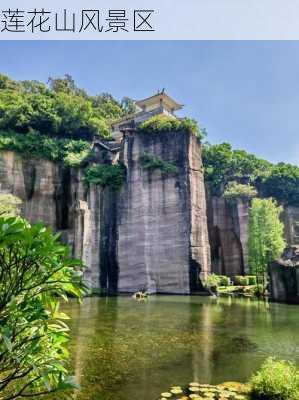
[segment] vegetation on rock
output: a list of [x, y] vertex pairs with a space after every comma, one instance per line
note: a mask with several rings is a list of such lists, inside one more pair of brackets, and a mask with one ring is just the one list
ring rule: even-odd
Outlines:
[[158, 169], [160, 170], [162, 174], [166, 175], [171, 174], [177, 174], [178, 172], [178, 167], [175, 165], [171, 163], [164, 161], [159, 157], [152, 154], [146, 153], [145, 153], [140, 157], [139, 161], [141, 165], [142, 169], [152, 171]]
[[28, 133], [32, 129], [51, 137], [82, 139], [90, 140], [95, 135], [103, 137], [109, 137], [110, 133], [109, 120], [120, 117], [126, 113], [126, 109], [110, 95], [105, 93], [97, 96], [90, 96], [84, 90], [77, 87], [71, 77], [66, 74], [64, 78], [54, 79], [50, 78], [47, 85], [37, 81], [14, 81], [4, 75], [0, 75], [0, 129], [3, 131], [9, 130], [24, 134]]
[[224, 192], [224, 198], [225, 198], [229, 200], [235, 200], [240, 199], [245, 200], [249, 200], [257, 196], [257, 190], [251, 185], [247, 184], [242, 184], [232, 181], [233, 182], [229, 182]]
[[269, 263], [279, 257], [280, 257], [285, 247], [284, 232], [284, 226], [279, 217], [282, 211], [282, 207], [278, 206], [276, 201], [270, 198], [271, 199], [253, 199], [249, 214], [249, 236], [248, 241], [249, 263], [252, 273], [258, 277], [264, 277]]
[[55, 162], [62, 162], [66, 165], [74, 167], [80, 166], [90, 153], [92, 145], [87, 141], [62, 138], [50, 137], [41, 134], [36, 131], [29, 131], [26, 135], [14, 132], [0, 132], [0, 150], [11, 150], [29, 157], [43, 158]]
[[82, 89], [78, 88], [72, 78], [68, 74], [63, 78], [54, 79], [50, 78], [47, 85], [37, 81], [15, 81], [4, 75], [0, 75], [0, 149], [11, 150], [34, 157], [47, 159], [56, 162], [60, 161], [70, 166], [80, 166], [91, 151], [91, 142], [94, 137], [111, 138], [110, 125], [111, 121], [133, 111], [134, 105], [131, 99], [126, 98], [120, 103], [107, 93], [94, 96], [89, 95]]
[[85, 170], [85, 174], [84, 179], [85, 183], [90, 184], [99, 185], [104, 188], [106, 187], [110, 187], [114, 190], [118, 190], [122, 185], [125, 179], [126, 172], [125, 167], [122, 163], [120, 163], [113, 165], [100, 164], [88, 166]]
[[60, 390], [74, 388], [73, 380], [67, 375], [66, 364], [68, 357], [66, 346], [68, 339], [68, 328], [64, 321], [68, 317], [59, 311], [60, 299], [67, 300], [68, 295], [81, 297], [84, 290], [80, 274], [81, 262], [70, 258], [68, 248], [60, 244], [58, 235], [53, 235], [50, 229], [45, 228], [42, 224], [31, 225], [20, 217], [0, 217], [0, 224], [0, 383], [0, 397], [4, 400], [11, 400], [21, 397], [31, 397]]
[[158, 115], [150, 118], [138, 126], [137, 132], [142, 133], [153, 133], [158, 134], [156, 133], [171, 132], [191, 132], [200, 139], [203, 139], [204, 135], [204, 131], [199, 128], [197, 123], [192, 119], [186, 118], [180, 119], [173, 117], [165, 115]]
[[0, 217], [6, 216], [14, 216], [19, 214], [20, 212], [20, 206], [22, 203], [21, 199], [11, 194], [0, 193]]
[[[229, 185], [233, 182], [254, 186], [258, 192], [263, 197], [275, 197], [279, 202], [291, 205], [299, 206], [299, 167], [294, 165], [282, 163], [274, 165], [267, 161], [259, 158], [242, 150], [233, 150], [230, 144], [226, 143], [215, 145], [205, 144], [203, 151], [203, 161], [205, 172], [205, 180], [208, 182], [213, 194], [219, 195], [228, 190], [230, 194], [231, 188]], [[241, 187], [234, 187], [240, 191]], [[253, 195], [253, 192], [248, 194]]]

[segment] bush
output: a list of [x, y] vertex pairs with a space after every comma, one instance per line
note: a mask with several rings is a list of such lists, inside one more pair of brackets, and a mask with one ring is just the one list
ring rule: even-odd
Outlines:
[[248, 281], [248, 285], [257, 285], [257, 277], [252, 275], [248, 275], [247, 277]]
[[235, 276], [234, 279], [234, 284], [237, 286], [247, 286], [249, 285], [249, 281], [247, 276]]
[[215, 274], [210, 274], [207, 278], [205, 283], [206, 287], [210, 288], [210, 289], [218, 287], [220, 282], [219, 280], [219, 276]]
[[254, 293], [253, 291], [254, 296], [259, 297], [263, 297], [265, 293], [265, 289], [263, 284], [258, 284], [254, 286]]
[[8, 150], [15, 151], [26, 156], [47, 159], [54, 162], [62, 162], [66, 165], [73, 167], [79, 167], [91, 152], [92, 144], [84, 140], [60, 139], [53, 137], [51, 138], [32, 130], [26, 134], [22, 134], [14, 132], [0, 132], [0, 150]]
[[99, 185], [104, 188], [106, 187], [110, 187], [114, 190], [118, 190], [122, 185], [125, 179], [125, 168], [123, 164], [119, 163], [118, 164], [112, 165], [101, 164], [89, 166], [85, 170], [84, 183], [90, 184]]
[[230, 182], [227, 186], [224, 192], [224, 197], [229, 200], [238, 200], [236, 199], [248, 200], [253, 198], [257, 196], [257, 191], [254, 187], [250, 185], [240, 184], [236, 182]]
[[83, 284], [80, 270], [82, 265], [80, 261], [70, 258], [68, 248], [60, 243], [59, 236], [41, 224], [31, 225], [19, 217], [0, 217], [0, 257], [1, 261], [0, 276], [0, 398], [4, 400], [35, 396], [41, 394], [74, 387], [72, 381], [68, 375], [66, 367], [69, 355], [67, 350], [68, 334], [68, 328], [64, 321], [68, 317], [63, 313], [59, 311], [60, 300], [66, 301], [69, 295], [81, 297], [85, 288]]
[[164, 161], [160, 158], [156, 156], [152, 155], [148, 153], [144, 153], [140, 158], [139, 161], [143, 169], [152, 171], [158, 169], [160, 170], [162, 174], [177, 174], [178, 170], [177, 166], [171, 163]]
[[230, 278], [224, 275], [220, 275], [218, 276], [219, 286], [221, 286], [225, 287], [230, 286]]
[[252, 377], [250, 381], [253, 398], [264, 400], [298, 400], [299, 396], [299, 372], [293, 363], [285, 361], [276, 360], [272, 358], [268, 358], [257, 373]]
[[22, 203], [21, 199], [11, 194], [6, 194], [2, 193], [4, 194], [0, 194], [0, 217], [7, 216], [15, 216], [19, 214], [20, 214], [20, 207]]
[[165, 115], [158, 115], [150, 118], [139, 125], [136, 132], [143, 133], [151, 133], [174, 132], [178, 132], [185, 131], [193, 133], [197, 138], [202, 139], [204, 135], [203, 131], [198, 127], [197, 122], [193, 120], [188, 118], [180, 119], [173, 117]]

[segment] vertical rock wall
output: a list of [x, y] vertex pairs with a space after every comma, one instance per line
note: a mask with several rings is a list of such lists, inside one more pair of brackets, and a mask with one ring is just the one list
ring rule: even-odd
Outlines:
[[299, 245], [299, 208], [297, 207], [287, 206], [289, 207], [285, 207], [283, 214], [283, 222], [284, 220], [286, 239], [289, 245]]
[[212, 266], [212, 270], [214, 273], [231, 276], [240, 275], [248, 272], [247, 248], [248, 226], [248, 203], [239, 200], [233, 204], [221, 197], [215, 197], [208, 194], [208, 223], [211, 248]]
[[[123, 292], [130, 292], [145, 288], [151, 292], [166, 293], [188, 293], [197, 287], [197, 278], [200, 271], [203, 276], [209, 272], [209, 246], [206, 219], [205, 202], [205, 194], [200, 157], [200, 146], [193, 136], [183, 133], [170, 133], [161, 135], [147, 134], [130, 136], [126, 139], [124, 148], [123, 159], [127, 168], [127, 181], [122, 191], [119, 202], [118, 233], [118, 254], [119, 272], [118, 291]], [[148, 170], [143, 170], [140, 159], [145, 154], [152, 155], [177, 167], [179, 173], [163, 174], [160, 169]], [[196, 151], [199, 162], [195, 162], [194, 155]]]
[[[207, 228], [206, 203], [199, 143], [193, 135], [172, 132], [160, 135], [136, 135], [126, 138], [120, 157], [127, 165], [127, 180], [120, 192], [92, 185], [88, 188], [82, 183], [82, 173], [45, 160], [29, 160], [9, 151], [2, 152], [0, 159], [0, 192], [11, 193], [22, 199], [22, 215], [32, 222], [42, 221], [56, 231], [60, 231], [64, 241], [70, 245], [74, 256], [81, 258], [86, 265], [85, 276], [86, 281], [91, 288], [109, 292], [132, 292], [145, 287], [151, 292], [170, 293], [186, 293], [200, 288], [201, 280], [210, 272], [210, 252]], [[163, 173], [159, 168], [151, 171], [142, 169], [140, 158], [145, 152], [177, 167], [177, 173]]]

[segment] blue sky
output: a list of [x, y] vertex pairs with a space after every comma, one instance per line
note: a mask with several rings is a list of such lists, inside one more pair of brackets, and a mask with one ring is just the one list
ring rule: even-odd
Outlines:
[[299, 42], [295, 42], [205, 41], [137, 41], [71, 41], [67, 42], [33, 41], [1, 41], [0, 46], [0, 73], [4, 73], [16, 79], [34, 79], [46, 81], [49, 76], [56, 77], [68, 73], [73, 76], [77, 84], [93, 94], [104, 92], [109, 92], [119, 99], [126, 95], [137, 100], [151, 95], [159, 89], [165, 88], [168, 93], [186, 106], [180, 114], [197, 119], [208, 131], [208, 139], [211, 143], [230, 142], [234, 148], [241, 148], [274, 162], [283, 161], [299, 164]]

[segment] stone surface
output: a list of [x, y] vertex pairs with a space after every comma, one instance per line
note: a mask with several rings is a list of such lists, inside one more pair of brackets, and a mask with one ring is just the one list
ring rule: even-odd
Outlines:
[[212, 271], [215, 273], [232, 277], [236, 275], [241, 275], [248, 272], [247, 250], [248, 224], [248, 203], [241, 200], [232, 203], [221, 197], [211, 196], [209, 193], [209, 188], [207, 188], [208, 196], [208, 223], [211, 249]]
[[[125, 143], [123, 159], [127, 168], [127, 180], [120, 197], [118, 234], [119, 292], [129, 292], [146, 288], [149, 292], [168, 293], [189, 293], [191, 288], [195, 289], [198, 285], [198, 274], [206, 275], [210, 270], [209, 251], [205, 204], [205, 194], [200, 156], [200, 144], [185, 133], [171, 133], [160, 135], [134, 135], [128, 137]], [[140, 163], [140, 157], [145, 153], [154, 155], [165, 161], [178, 166], [178, 174], [163, 175], [159, 169], [151, 171], [143, 169]], [[196, 151], [198, 161], [194, 160]]]
[[271, 298], [275, 301], [297, 304], [299, 304], [299, 246], [292, 246], [286, 249], [281, 259], [280, 259], [269, 264], [270, 286]]
[[[205, 191], [204, 186], [199, 143], [194, 136], [183, 133], [168, 133], [170, 134], [127, 137], [119, 156], [127, 165], [127, 180], [120, 192], [115, 192], [108, 188], [103, 189], [98, 186], [86, 187], [82, 181], [82, 173], [45, 160], [29, 160], [9, 151], [1, 152], [0, 161], [0, 192], [12, 193], [22, 199], [22, 215], [33, 223], [40, 220], [62, 234], [62, 239], [71, 246], [73, 255], [83, 260], [87, 267], [85, 271], [85, 280], [91, 288], [109, 292], [133, 292], [144, 287], [152, 292], [169, 293], [187, 293], [200, 288], [199, 273], [202, 279], [210, 272], [210, 252], [207, 227]], [[144, 171], [141, 167], [139, 159], [144, 152], [148, 152], [178, 166], [178, 174], [163, 175], [160, 170]], [[101, 155], [101, 149], [96, 155], [109, 163], [109, 157]]]
[[283, 214], [283, 219], [285, 227], [286, 238], [288, 243], [291, 245], [299, 245], [299, 207], [287, 206], [289, 207], [285, 207]]

